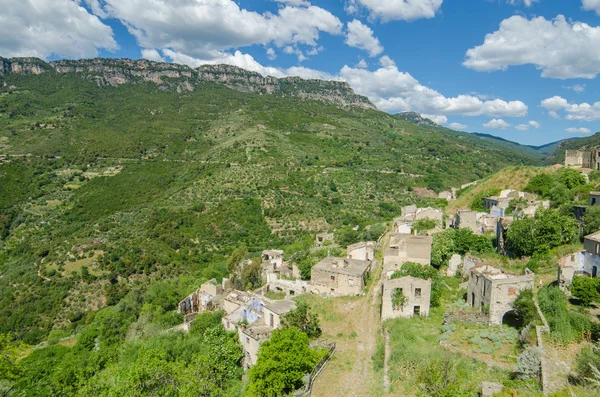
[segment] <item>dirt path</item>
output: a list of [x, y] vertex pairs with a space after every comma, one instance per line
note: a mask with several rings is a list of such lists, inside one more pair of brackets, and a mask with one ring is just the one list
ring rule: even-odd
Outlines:
[[[322, 327], [326, 338], [333, 340], [337, 343], [337, 350], [332, 359], [313, 385], [312, 396], [317, 397], [336, 397], [341, 396], [354, 397], [377, 396], [383, 394], [383, 385], [381, 377], [375, 374], [372, 362], [372, 357], [376, 350], [378, 337], [381, 329], [379, 306], [379, 296], [381, 284], [382, 261], [378, 259], [372, 274], [372, 283], [366, 296], [355, 298], [347, 298], [331, 299], [326, 302], [327, 308], [333, 313], [322, 320]], [[383, 242], [384, 247], [388, 240], [387, 235]]]

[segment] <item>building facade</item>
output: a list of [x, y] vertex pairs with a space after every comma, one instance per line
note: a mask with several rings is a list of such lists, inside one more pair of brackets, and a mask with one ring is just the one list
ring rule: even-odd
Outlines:
[[[386, 279], [383, 283], [382, 303], [381, 314], [382, 321], [393, 318], [419, 316], [428, 316], [430, 309], [431, 287], [431, 281], [409, 276], [395, 279]], [[394, 304], [394, 294], [403, 294], [405, 302], [402, 304]]]

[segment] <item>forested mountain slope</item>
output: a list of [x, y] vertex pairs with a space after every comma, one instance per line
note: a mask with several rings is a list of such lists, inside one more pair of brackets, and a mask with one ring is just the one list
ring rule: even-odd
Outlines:
[[176, 291], [182, 295], [205, 279], [227, 274], [227, 255], [244, 244], [252, 255], [263, 249], [282, 247], [289, 253], [308, 247], [315, 231], [374, 224], [398, 215], [402, 204], [422, 200], [412, 193], [417, 186], [441, 190], [486, 176], [508, 165], [537, 164], [538, 158], [464, 133], [451, 134], [433, 129], [425, 129], [377, 110], [364, 98], [355, 95], [345, 83], [264, 78], [251, 72], [216, 66], [193, 69], [183, 66], [142, 61], [100, 60], [47, 63], [37, 60], [1, 60], [0, 76], [0, 333], [10, 331], [32, 344], [44, 339], [51, 329], [77, 329], [85, 324], [89, 312], [116, 304], [133, 288], [145, 287], [148, 281], [189, 277], [190, 282]]

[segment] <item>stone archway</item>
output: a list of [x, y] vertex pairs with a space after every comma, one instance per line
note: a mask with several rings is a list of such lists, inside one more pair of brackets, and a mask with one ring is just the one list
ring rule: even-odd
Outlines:
[[502, 325], [507, 325], [511, 327], [519, 329], [521, 328], [523, 324], [523, 320], [519, 317], [515, 310], [512, 309], [508, 311], [502, 316]]

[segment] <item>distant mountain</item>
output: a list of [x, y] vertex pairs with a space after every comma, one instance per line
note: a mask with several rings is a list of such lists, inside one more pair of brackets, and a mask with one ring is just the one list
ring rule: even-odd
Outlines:
[[547, 155], [533, 147], [524, 145], [492, 135], [481, 133], [469, 133], [450, 129], [440, 125], [416, 112], [405, 112], [394, 115], [397, 118], [408, 121], [420, 127], [439, 130], [453, 136], [471, 140], [473, 143], [484, 144], [489, 147], [494, 147], [517, 152], [536, 159], [541, 159]]
[[600, 146], [600, 131], [592, 136], [567, 139], [547, 145], [549, 146], [543, 150], [550, 153], [547, 154], [547, 159], [552, 163], [563, 163], [564, 161], [566, 150], [576, 150], [590, 148]]

